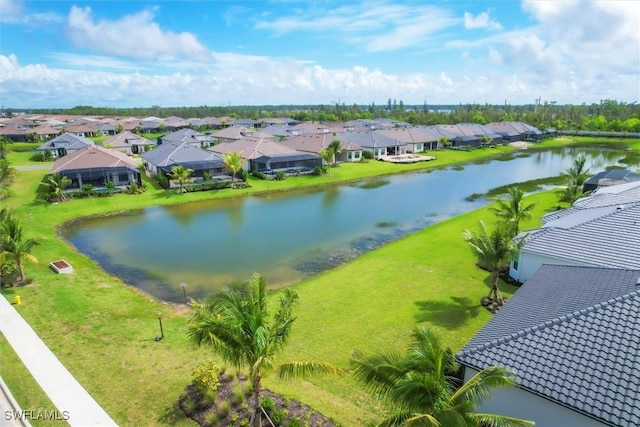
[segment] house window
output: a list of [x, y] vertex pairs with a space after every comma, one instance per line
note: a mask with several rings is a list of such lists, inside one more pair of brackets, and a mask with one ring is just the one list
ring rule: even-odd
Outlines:
[[513, 269], [517, 271], [518, 269], [519, 254], [517, 254], [517, 255], [514, 259], [512, 263], [512, 265]]
[[348, 160], [351, 160], [352, 158], [352, 153], [350, 152], [349, 151], [347, 156]]
[[359, 159], [360, 157], [360, 152], [358, 151], [354, 153], [354, 157], [355, 159]]

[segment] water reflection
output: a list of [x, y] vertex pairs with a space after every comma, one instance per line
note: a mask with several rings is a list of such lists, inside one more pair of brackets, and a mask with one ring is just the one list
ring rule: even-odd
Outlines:
[[[516, 156], [512, 160], [466, 165], [463, 170], [441, 169], [428, 173], [417, 173], [367, 180], [354, 184], [302, 191], [149, 208], [126, 215], [78, 221], [63, 230], [63, 235], [82, 252], [94, 259], [107, 271], [161, 299], [183, 302], [181, 282], [189, 283], [188, 294], [198, 298], [207, 297], [215, 288], [243, 281], [254, 271], [265, 274], [270, 285], [283, 286], [349, 261], [359, 255], [428, 225], [476, 208], [485, 203], [482, 199], [465, 201], [470, 194], [483, 194], [492, 188], [511, 183], [558, 175], [570, 166], [578, 151], [565, 150], [530, 152], [530, 156]], [[627, 153], [593, 150], [589, 152], [588, 165], [594, 173], [616, 162]]]

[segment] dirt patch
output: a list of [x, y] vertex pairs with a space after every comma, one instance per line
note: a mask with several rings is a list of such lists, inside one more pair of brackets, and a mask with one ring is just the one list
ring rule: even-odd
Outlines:
[[521, 141], [517, 141], [515, 142], [509, 143], [509, 145], [520, 149], [526, 149], [533, 145], [531, 142]]
[[[223, 426], [249, 426], [255, 401], [250, 392], [250, 385], [246, 377], [220, 374], [220, 385], [215, 395], [203, 396], [191, 383], [186, 387], [178, 402], [180, 408], [185, 415], [202, 427]], [[299, 426], [320, 427], [333, 427], [337, 425], [335, 422], [309, 407], [295, 400], [287, 398], [264, 388], [261, 393], [262, 405], [267, 415], [262, 414], [262, 425], [266, 427], [271, 426], [280, 426], [295, 427]]]

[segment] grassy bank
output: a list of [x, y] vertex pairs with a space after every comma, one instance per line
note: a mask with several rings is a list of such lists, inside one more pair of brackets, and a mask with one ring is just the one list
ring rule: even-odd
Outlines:
[[[45, 237], [45, 243], [33, 252], [40, 261], [39, 265], [25, 264], [27, 274], [33, 281], [29, 287], [2, 289], [9, 301], [19, 293], [24, 303], [17, 308], [51, 349], [114, 419], [122, 425], [190, 425], [175, 408], [174, 403], [189, 380], [191, 370], [201, 361], [212, 358], [206, 350], [195, 350], [186, 339], [187, 310], [183, 307], [165, 304], [137, 291], [105, 273], [89, 259], [76, 252], [56, 235], [56, 226], [77, 217], [123, 211], [159, 204], [170, 204], [255, 193], [259, 191], [286, 191], [305, 186], [325, 185], [353, 179], [470, 161], [512, 150], [509, 146], [468, 152], [447, 151], [435, 153], [439, 159], [431, 164], [395, 165], [373, 161], [360, 164], [347, 164], [331, 170], [332, 177], [302, 177], [279, 182], [252, 181], [253, 188], [236, 192], [228, 190], [180, 195], [155, 188], [140, 196], [122, 195], [49, 204], [35, 197], [44, 171], [20, 171], [13, 186], [14, 196], [4, 204], [13, 207], [22, 218], [27, 235]], [[479, 220], [493, 221], [493, 216], [485, 208], [432, 226], [360, 257], [350, 263], [295, 285], [301, 300], [290, 344], [281, 360], [312, 359], [323, 360], [346, 365], [351, 352], [356, 349], [371, 353], [388, 348], [402, 348], [407, 341], [411, 328], [417, 324], [427, 324], [437, 329], [451, 348], [457, 351], [491, 316], [479, 306], [480, 297], [489, 291], [489, 274], [475, 267], [473, 257], [462, 237], [462, 230], [476, 227]], [[360, 425], [377, 418], [383, 409], [349, 377], [316, 378], [285, 383], [271, 377], [265, 379], [266, 386], [301, 400], [345, 425]], [[555, 194], [543, 193], [528, 198], [538, 202], [536, 217], [557, 205]], [[57, 275], [48, 268], [48, 262], [64, 257], [76, 270], [72, 275]], [[37, 393], [22, 393], [20, 403], [25, 409], [46, 405]], [[0, 372], [11, 388], [16, 380], [7, 372], [12, 369], [3, 356]], [[158, 316], [162, 316], [166, 339], [159, 342], [153, 341], [158, 332]], [[0, 355], [10, 354], [4, 341], [0, 340]], [[507, 295], [515, 289], [503, 286]], [[538, 226], [533, 220], [523, 227]]]

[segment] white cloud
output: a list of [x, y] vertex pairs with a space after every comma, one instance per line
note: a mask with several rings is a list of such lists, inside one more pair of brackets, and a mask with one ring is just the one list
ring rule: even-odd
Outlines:
[[153, 22], [154, 15], [152, 10], [147, 9], [132, 15], [128, 15], [117, 21], [110, 21], [102, 20], [94, 23], [90, 7], [81, 8], [76, 6], [72, 6], [68, 19], [66, 34], [70, 41], [78, 47], [83, 47], [99, 53], [128, 58], [136, 58], [146, 60], [162, 60], [180, 58], [186, 58], [193, 60], [206, 61], [210, 60], [208, 52], [193, 34], [185, 32], [179, 34], [169, 31], [163, 31], [157, 23]]
[[18, 0], [0, 0], [0, 22], [13, 23], [18, 23], [22, 21], [24, 10], [23, 6], [22, 1]]
[[271, 15], [263, 16], [257, 20], [254, 29], [270, 31], [277, 37], [293, 32], [303, 32], [315, 33], [322, 37], [328, 37], [361, 47], [370, 52], [386, 51], [421, 45], [433, 34], [460, 21], [447, 10], [431, 5], [410, 5], [394, 4], [384, 1], [366, 2], [334, 8], [321, 9], [317, 6], [302, 10], [294, 10], [291, 16], [276, 16], [270, 21]]
[[483, 12], [479, 14], [475, 17], [469, 12], [465, 12], [464, 17], [464, 22], [465, 28], [469, 29], [473, 29], [484, 28], [494, 30], [501, 30], [502, 26], [499, 22], [490, 19], [488, 12]]

